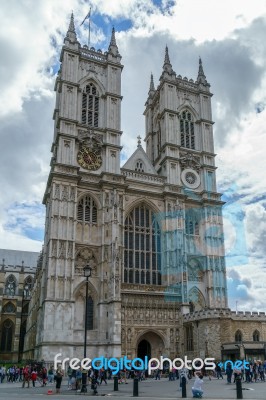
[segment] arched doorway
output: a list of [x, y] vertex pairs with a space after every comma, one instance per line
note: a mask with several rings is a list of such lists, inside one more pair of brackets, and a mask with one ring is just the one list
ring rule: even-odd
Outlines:
[[147, 356], [150, 360], [151, 356], [151, 347], [150, 343], [146, 340], [144, 339], [139, 342], [137, 352], [137, 357], [143, 360], [144, 360], [145, 356]]
[[153, 331], [147, 331], [138, 337], [136, 344], [134, 355], [142, 359], [146, 356], [150, 358], [154, 357], [158, 358], [162, 355], [163, 355], [167, 354], [164, 341], [160, 335]]

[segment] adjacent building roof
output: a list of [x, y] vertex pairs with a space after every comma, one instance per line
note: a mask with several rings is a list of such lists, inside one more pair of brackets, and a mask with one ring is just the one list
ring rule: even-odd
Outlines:
[[3, 266], [21, 266], [35, 268], [37, 267], [37, 261], [40, 254], [39, 252], [34, 252], [24, 251], [14, 250], [0, 249], [0, 265]]

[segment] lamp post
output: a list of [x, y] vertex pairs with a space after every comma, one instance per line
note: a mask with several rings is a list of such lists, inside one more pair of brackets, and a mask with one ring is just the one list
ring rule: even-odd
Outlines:
[[[91, 276], [92, 269], [91, 268], [87, 263], [84, 268], [84, 276], [86, 279], [86, 287], [85, 306], [85, 320], [84, 339], [84, 358], [86, 358], [87, 337], [87, 317], [88, 297], [88, 281]], [[87, 372], [88, 371], [84, 370], [82, 372], [82, 385], [81, 392], [83, 393], [87, 392]]]

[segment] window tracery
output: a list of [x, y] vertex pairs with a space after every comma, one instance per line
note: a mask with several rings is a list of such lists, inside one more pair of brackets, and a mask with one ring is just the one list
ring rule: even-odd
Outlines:
[[192, 114], [186, 109], [181, 113], [180, 120], [180, 124], [181, 142], [181, 146], [186, 148], [195, 149], [195, 141], [194, 124], [194, 120]]
[[97, 207], [95, 201], [89, 196], [85, 196], [79, 200], [77, 210], [77, 220], [82, 222], [85, 223], [97, 223]]
[[82, 94], [82, 123], [92, 127], [98, 127], [99, 117], [99, 93], [96, 87], [93, 83], [87, 84]]
[[124, 283], [146, 284], [161, 285], [161, 238], [158, 224], [154, 217], [154, 213], [144, 205], [134, 208], [126, 218], [125, 222], [124, 251]]
[[30, 293], [32, 289], [33, 284], [33, 280], [31, 276], [29, 276], [25, 279], [24, 283], [23, 296], [25, 297], [29, 297], [30, 295]]
[[16, 309], [15, 305], [13, 303], [9, 302], [5, 304], [3, 308], [3, 313], [15, 313]]
[[14, 276], [15, 275], [9, 275], [6, 280], [5, 289], [5, 294], [8, 296], [14, 296], [16, 292], [16, 280]]

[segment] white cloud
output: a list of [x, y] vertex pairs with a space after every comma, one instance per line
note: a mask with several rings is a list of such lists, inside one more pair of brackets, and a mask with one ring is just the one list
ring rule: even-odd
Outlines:
[[[177, 73], [196, 80], [198, 65], [198, 55], [202, 56], [204, 69], [214, 95], [213, 102], [213, 113], [218, 170], [217, 175], [221, 190], [229, 189], [228, 200], [232, 206], [237, 203], [243, 214], [243, 232], [247, 246], [247, 258], [243, 266], [230, 264], [229, 270], [235, 268], [240, 271], [240, 281], [253, 274], [251, 287], [247, 287], [248, 297], [243, 301], [245, 305], [259, 307], [265, 306], [261, 298], [262, 288], [257, 288], [257, 281], [265, 282], [262, 268], [265, 262], [265, 187], [266, 112], [263, 108], [266, 103], [266, 45], [264, 40], [266, 23], [265, 12], [266, 0], [245, 1], [181, 0], [174, 2], [169, 10], [167, 0], [160, 9], [150, 0], [116, 0], [110, 1], [92, 0], [92, 43], [98, 49], [97, 41], [102, 43], [107, 27], [99, 22], [101, 17], [115, 24], [124, 19], [131, 19], [132, 28], [117, 34], [117, 40], [125, 67], [122, 76], [122, 117], [124, 154], [129, 155], [136, 147], [138, 134], [144, 135], [144, 119], [142, 115], [149, 87], [150, 72], [154, 72], [155, 84], [159, 79], [164, 57], [164, 46], [168, 44], [172, 66]], [[53, 132], [54, 82], [53, 70], [57, 68], [60, 50], [69, 22], [70, 11], [75, 11], [76, 29], [81, 42], [86, 44], [88, 32], [86, 26], [80, 29], [79, 25], [88, 11], [88, 2], [74, 0], [37, 2], [33, 0], [11, 1], [1, 4], [0, 14], [1, 24], [0, 42], [1, 48], [0, 119], [1, 156], [0, 239], [1, 247], [38, 251], [41, 247], [39, 241], [29, 239], [25, 230], [32, 225], [39, 230], [41, 218], [38, 210], [31, 209], [32, 217], [23, 213], [23, 205], [41, 203], [49, 169], [50, 153]], [[232, 230], [232, 221], [230, 216], [226, 232], [228, 245], [235, 248], [238, 233]], [[240, 282], [238, 292], [244, 293], [245, 289]], [[259, 104], [261, 113], [256, 113]]]

